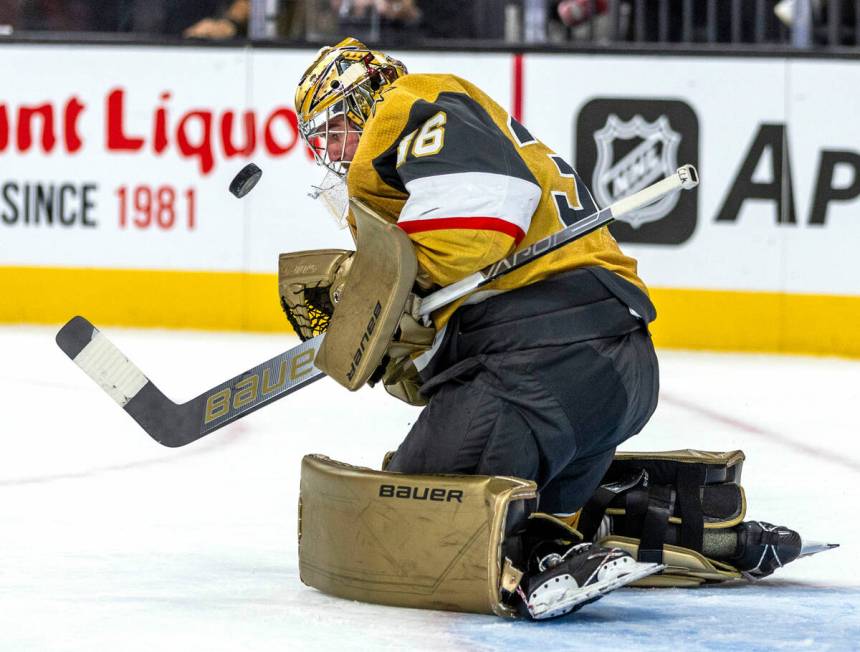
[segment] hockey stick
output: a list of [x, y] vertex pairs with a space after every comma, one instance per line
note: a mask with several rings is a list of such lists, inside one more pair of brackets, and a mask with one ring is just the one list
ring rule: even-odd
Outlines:
[[[156, 441], [170, 447], [184, 446], [236, 420], [321, 378], [326, 375], [312, 364], [325, 334], [312, 338], [216, 386], [184, 404], [173, 403], [134, 364], [85, 318], [77, 316], [64, 325], [56, 336], [57, 345], [132, 417]], [[484, 269], [430, 295], [422, 301], [419, 311], [423, 316], [558, 248], [610, 223], [620, 216], [654, 201], [670, 192], [694, 188], [699, 182], [694, 166], [687, 165], [677, 170], [674, 174], [571, 225], [491, 265]]]

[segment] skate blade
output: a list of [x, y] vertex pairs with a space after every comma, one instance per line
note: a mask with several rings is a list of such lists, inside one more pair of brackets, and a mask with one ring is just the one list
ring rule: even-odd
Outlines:
[[665, 564], [636, 562], [627, 566], [628, 570], [623, 574], [602, 580], [584, 587], [571, 588], [566, 590], [562, 599], [551, 604], [535, 605], [531, 610], [532, 617], [536, 620], [547, 619], [567, 614], [599, 599], [605, 595], [621, 587], [659, 572], [666, 568]]
[[802, 541], [801, 551], [798, 558], [809, 556], [839, 547], [840, 544], [811, 541], [808, 542]]

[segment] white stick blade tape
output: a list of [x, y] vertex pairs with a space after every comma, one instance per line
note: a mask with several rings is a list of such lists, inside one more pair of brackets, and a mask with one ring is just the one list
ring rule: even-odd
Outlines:
[[92, 340], [80, 351], [73, 361], [120, 405], [124, 406], [141, 390], [148, 380], [138, 368], [115, 346], [99, 331], [95, 329]]

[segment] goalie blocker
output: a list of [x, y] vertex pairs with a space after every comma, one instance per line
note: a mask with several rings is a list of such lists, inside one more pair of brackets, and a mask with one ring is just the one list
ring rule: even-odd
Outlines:
[[[582, 595], [574, 609], [628, 582], [644, 586], [694, 586], [702, 583], [762, 577], [796, 558], [835, 546], [803, 542], [796, 531], [758, 521], [743, 522], [747, 503], [740, 481], [743, 452], [717, 453], [689, 450], [660, 453], [619, 453], [587, 506], [568, 520], [537, 512], [538, 498], [535, 482], [510, 477], [400, 474], [354, 467], [313, 454], [303, 458], [299, 507], [299, 565], [302, 582], [323, 592], [348, 599], [398, 606], [540, 618], [564, 614], [573, 609], [552, 610], [553, 603], [545, 604], [543, 610], [534, 604], [560, 580], [569, 582], [565, 595]], [[614, 565], [635, 560], [628, 574], [615, 575], [591, 591], [583, 579], [554, 571], [548, 560], [580, 557], [584, 547], [590, 559], [603, 555]], [[590, 582], [603, 569], [588, 570]], [[582, 544], [595, 538], [600, 547]]]
[[304, 340], [326, 333], [315, 360], [315, 366], [351, 391], [381, 380], [389, 393], [413, 405], [423, 405], [426, 401], [417, 392], [417, 376], [411, 363], [412, 356], [429, 348], [435, 335], [435, 328], [422, 325], [416, 310], [416, 296], [412, 293], [418, 281], [418, 266], [412, 243], [402, 229], [388, 222], [360, 202], [352, 199], [350, 206], [356, 222], [356, 251], [328, 249], [281, 254], [279, 261], [279, 287], [282, 306], [296, 333]]

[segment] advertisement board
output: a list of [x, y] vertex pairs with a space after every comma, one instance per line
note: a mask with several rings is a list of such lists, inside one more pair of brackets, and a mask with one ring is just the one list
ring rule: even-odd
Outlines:
[[[308, 193], [323, 175], [299, 139], [292, 98], [296, 82], [315, 53], [310, 50], [278, 49], [4, 44], [0, 84], [0, 278], [4, 292], [0, 321], [58, 323], [79, 312], [102, 324], [289, 331], [277, 302], [276, 266], [278, 252], [351, 246], [350, 238]], [[703, 182], [695, 192], [674, 195], [631, 214], [611, 228], [614, 235], [639, 262], [641, 276], [652, 289], [659, 316], [653, 330], [659, 345], [860, 355], [860, 274], [851, 254], [860, 234], [860, 126], [852, 115], [860, 89], [860, 64], [820, 59], [427, 52], [392, 52], [414, 72], [453, 72], [474, 82], [519, 116], [530, 131], [575, 165], [601, 206], [645, 186], [685, 163], [697, 165]], [[264, 170], [263, 179], [249, 196], [239, 201], [226, 191], [233, 174], [252, 159]]]
[[[702, 182], [695, 194], [685, 193], [625, 216], [610, 229], [626, 251], [638, 259], [641, 276], [651, 286], [659, 317], [653, 328], [658, 343], [681, 347], [831, 353], [860, 355], [860, 275], [851, 253], [860, 235], [860, 127], [850, 118], [860, 72], [857, 62], [769, 58], [641, 56], [572, 56], [546, 54], [526, 57], [526, 125], [542, 125], [541, 137], [572, 160], [602, 206], [649, 184], [685, 162], [698, 166]], [[553, 102], [532, 101], [552, 85]]]

